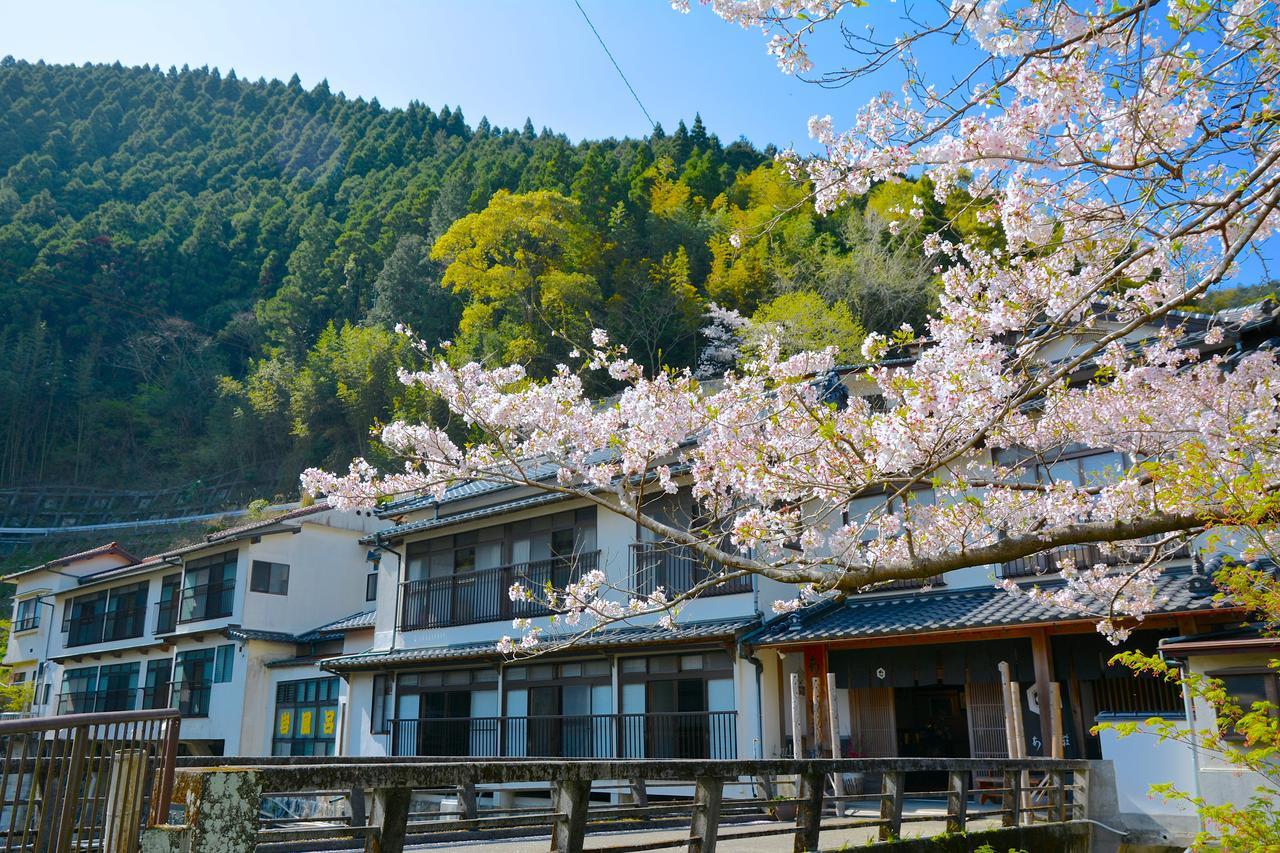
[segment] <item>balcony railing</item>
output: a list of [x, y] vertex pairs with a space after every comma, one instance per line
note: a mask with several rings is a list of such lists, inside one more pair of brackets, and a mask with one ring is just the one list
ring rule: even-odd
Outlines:
[[157, 620], [155, 634], [169, 633], [175, 630], [178, 621], [180, 598], [175, 598], [157, 603]]
[[[636, 594], [648, 596], [660, 586], [668, 596], [685, 593], [699, 584], [704, 583], [723, 571], [723, 567], [704, 558], [685, 547], [668, 543], [646, 543], [631, 544], [632, 586]], [[751, 576], [741, 576], [709, 588], [700, 595], [711, 596], [751, 591]]]
[[234, 591], [234, 583], [229, 584], [218, 582], [183, 588], [180, 606], [179, 622], [184, 623], [231, 616], [233, 607]]
[[557, 589], [562, 589], [586, 571], [594, 570], [599, 564], [599, 550], [562, 558], [557, 558], [460, 573], [444, 577], [407, 581], [402, 584], [402, 609], [401, 628], [405, 630], [454, 626], [545, 615], [551, 611], [536, 602], [511, 600], [507, 590], [516, 582], [537, 591], [550, 584]]
[[129, 688], [63, 693], [58, 696], [57, 714], [88, 713], [142, 709], [160, 709], [169, 707], [170, 686], [166, 683], [155, 687]]
[[[1000, 574], [1002, 578], [1025, 578], [1059, 573], [1064, 565], [1080, 568], [1091, 568], [1098, 564], [1113, 566], [1139, 562], [1148, 558], [1142, 541], [1128, 548], [1121, 546], [1106, 551], [1094, 544], [1064, 546], [1002, 564]], [[1167, 555], [1170, 560], [1190, 557], [1189, 548], [1184, 544]], [[1144, 540], [1147, 545], [1154, 545], [1157, 539]]]
[[737, 757], [735, 711], [536, 716], [403, 719], [390, 720], [389, 754], [403, 756], [584, 758], [647, 758], [724, 759]]
[[182, 717], [200, 718], [209, 716], [212, 689], [211, 684], [202, 683], [196, 684], [184, 684], [176, 682], [172, 686], [169, 706], [178, 709]]
[[102, 642], [105, 613], [96, 613], [69, 618], [64, 622], [63, 629], [66, 636], [65, 643], [66, 647], [72, 647]]
[[64, 624], [64, 631], [66, 635], [65, 646], [72, 647], [141, 637], [145, 632], [145, 608], [129, 607], [69, 618]]
[[22, 632], [36, 629], [40, 625], [39, 613], [16, 620], [13, 624], [13, 632]]

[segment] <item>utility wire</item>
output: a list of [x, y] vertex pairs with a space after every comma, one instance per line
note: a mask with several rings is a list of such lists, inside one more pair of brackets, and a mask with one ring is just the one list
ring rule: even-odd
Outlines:
[[648, 121], [651, 127], [657, 127], [635, 90], [632, 86], [585, 10], [578, 0], [572, 0], [575, 4], [629, 91]]

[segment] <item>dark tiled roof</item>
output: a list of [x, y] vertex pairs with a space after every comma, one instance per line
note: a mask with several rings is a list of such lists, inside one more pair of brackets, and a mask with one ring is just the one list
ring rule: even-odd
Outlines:
[[314, 635], [330, 634], [373, 627], [375, 622], [376, 610], [367, 610], [350, 615], [318, 627], [299, 636], [303, 638], [309, 638]]
[[211, 543], [226, 539], [233, 538], [255, 530], [268, 528], [281, 523], [331, 510], [330, 506], [325, 501], [310, 506], [294, 508], [271, 518], [257, 520], [205, 535], [205, 541]]
[[72, 563], [105, 555], [118, 555], [128, 560], [130, 564], [137, 563], [139, 559], [113, 541], [88, 550], [57, 558], [39, 565], [18, 571], [5, 576], [5, 580], [33, 572], [46, 569], [66, 566]]
[[[830, 602], [771, 621], [743, 639], [754, 645], [768, 645], [906, 635], [978, 628], [1014, 626], [1066, 621], [1091, 621], [1087, 617], [1065, 611], [1005, 592], [993, 586], [979, 589], [921, 592], [890, 596], [847, 599], [842, 603]], [[1187, 583], [1190, 573], [1184, 570], [1169, 570], [1157, 582], [1157, 595], [1167, 599], [1157, 610], [1162, 613], [1192, 612], [1213, 609], [1212, 597], [1197, 597], [1190, 592]], [[1062, 582], [1039, 583], [1042, 588], [1060, 587]]]
[[297, 643], [297, 636], [288, 632], [241, 628], [237, 626], [231, 626], [221, 630], [222, 634], [230, 639], [243, 641], [248, 640], [254, 640], [287, 643]]
[[573, 496], [557, 493], [544, 493], [521, 499], [514, 500], [436, 518], [426, 518], [393, 526], [361, 540], [363, 543], [386, 542], [407, 534], [438, 528], [565, 500]]
[[[733, 637], [758, 623], [757, 616], [736, 619], [691, 623], [670, 629], [652, 626], [604, 629], [576, 640], [566, 636], [544, 637], [538, 648], [543, 653], [570, 650], [575, 651], [606, 648], [693, 642]], [[337, 671], [393, 667], [428, 662], [470, 659], [501, 659], [494, 641], [472, 644], [388, 650], [375, 650], [329, 659], [323, 662], [324, 668]]]

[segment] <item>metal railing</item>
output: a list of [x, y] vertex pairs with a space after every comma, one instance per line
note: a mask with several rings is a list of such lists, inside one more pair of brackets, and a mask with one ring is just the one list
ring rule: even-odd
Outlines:
[[19, 632], [33, 630], [39, 626], [40, 622], [39, 613], [17, 620], [13, 624], [12, 631]]
[[394, 719], [390, 721], [389, 753], [397, 756], [560, 758], [655, 758], [722, 759], [736, 757], [736, 711], [716, 712], [666, 712], [613, 714]]
[[173, 599], [157, 602], [157, 619], [155, 633], [160, 634], [172, 632], [176, 629], [179, 614], [180, 598], [176, 596]]
[[[631, 543], [632, 586], [635, 593], [647, 596], [661, 586], [668, 596], [685, 593], [699, 584], [709, 581], [725, 570], [720, 565], [708, 560], [684, 546], [661, 542]], [[708, 589], [700, 595], [709, 596], [749, 592], [751, 588], [751, 576], [732, 578]]]
[[[1148, 556], [1144, 552], [1143, 544], [1154, 545], [1158, 539], [1150, 538], [1128, 548], [1121, 545], [1106, 550], [1095, 544], [1063, 546], [1001, 564], [1000, 577], [1010, 579], [1033, 577], [1058, 573], [1065, 565], [1080, 568], [1091, 568], [1096, 565], [1117, 566], [1140, 562]], [[1185, 544], [1167, 553], [1166, 559], [1183, 559], [1190, 556], [1190, 550]]]
[[[679, 847], [710, 853], [718, 843], [777, 837], [776, 849], [817, 850], [821, 831], [865, 828], [882, 840], [902, 837], [903, 832], [964, 833], [973, 820], [980, 826], [1020, 826], [1019, 845], [1038, 850], [1089, 845], [1089, 824], [1102, 809], [1091, 807], [1090, 799], [1114, 798], [1114, 787], [1090, 784], [1095, 764], [1073, 760], [928, 758], [768, 760], [534, 760], [408, 761], [344, 756], [324, 759], [289, 757], [183, 759], [183, 788], [193, 793], [195, 814], [242, 815], [230, 833], [225, 822], [198, 822], [186, 828], [184, 838], [170, 839], [194, 850], [215, 844], [223, 853], [251, 853], [259, 843], [277, 850], [329, 849], [322, 841], [398, 853], [408, 844], [456, 844], [495, 831], [526, 838], [551, 835], [551, 849], [565, 853], [584, 852], [586, 836], [628, 831], [592, 848], [617, 853]], [[320, 823], [308, 817], [284, 821], [261, 808], [275, 797], [300, 798], [309, 792], [329, 798], [349, 792], [346, 815]], [[923, 793], [911, 785], [911, 797], [933, 799], [930, 809], [906, 809], [907, 780], [927, 775], [945, 778], [945, 790]], [[836, 781], [847, 773], [880, 780], [878, 791], [843, 794]], [[649, 805], [648, 785], [661, 786], [662, 802]], [[668, 830], [658, 838], [637, 831], [643, 828]], [[688, 837], [672, 839], [669, 830], [686, 828]], [[217, 784], [200, 784], [205, 773], [219, 780]], [[250, 831], [252, 816], [259, 816], [256, 835]], [[623, 793], [622, 802], [607, 795]], [[372, 789], [372, 809], [365, 799]]]
[[548, 584], [560, 590], [585, 572], [598, 568], [600, 551], [592, 551], [575, 555], [459, 573], [443, 577], [402, 582], [401, 629], [406, 630], [463, 625], [545, 615], [551, 611], [539, 603], [531, 601], [511, 601], [508, 592], [512, 584], [520, 583], [528, 588], [540, 590]]
[[56, 713], [60, 716], [69, 714], [96, 713], [142, 709], [169, 709], [170, 685], [166, 683], [160, 686], [137, 688], [127, 688], [91, 691], [65, 692], [57, 696], [58, 703]]
[[232, 614], [234, 599], [234, 583], [215, 582], [182, 588], [178, 622], [183, 623], [228, 617]]
[[136, 836], [146, 826], [167, 822], [172, 795], [179, 730], [178, 715], [169, 709], [0, 721], [0, 747], [4, 757], [0, 778], [0, 829], [6, 849], [52, 853], [98, 850], [136, 850]]

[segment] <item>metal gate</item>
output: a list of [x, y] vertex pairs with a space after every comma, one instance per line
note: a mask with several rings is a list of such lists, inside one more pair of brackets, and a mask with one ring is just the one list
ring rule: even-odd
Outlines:
[[34, 853], [68, 853], [72, 850], [132, 853], [138, 848], [139, 835], [143, 827], [166, 822], [171, 801], [180, 719], [176, 709], [158, 709], [0, 721], [0, 750], [4, 754], [0, 779], [0, 830], [6, 851], [30, 851]]

